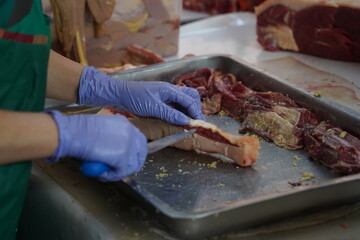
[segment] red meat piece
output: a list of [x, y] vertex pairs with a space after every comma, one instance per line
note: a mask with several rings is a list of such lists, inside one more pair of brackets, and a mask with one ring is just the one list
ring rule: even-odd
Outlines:
[[268, 51], [285, 50], [300, 52], [326, 58], [347, 61], [360, 61], [360, 7], [349, 0], [328, 2], [329, 1], [312, 1], [296, 0], [292, 1], [278, 0], [268, 0], [256, 8], [257, 20], [257, 28], [258, 42]]
[[304, 144], [309, 153], [309, 156], [335, 171], [347, 174], [356, 173], [360, 172], [360, 140], [354, 136], [344, 131], [329, 124], [323, 123], [318, 125], [306, 127], [304, 131]]

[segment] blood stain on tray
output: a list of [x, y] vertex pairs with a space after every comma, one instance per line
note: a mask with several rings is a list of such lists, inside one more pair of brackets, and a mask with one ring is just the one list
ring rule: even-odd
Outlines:
[[343, 223], [338, 225], [340, 225], [340, 227], [342, 227], [344, 229], [349, 229], [351, 226], [348, 224]]
[[343, 77], [311, 67], [299, 61], [292, 57], [285, 57], [282, 58], [265, 61], [258, 63], [259, 67], [265, 70], [275, 74], [280, 77], [285, 79], [299, 88], [310, 92], [314, 92], [318, 91], [321, 92], [321, 96], [330, 99], [348, 107], [356, 111], [360, 111], [360, 88]]

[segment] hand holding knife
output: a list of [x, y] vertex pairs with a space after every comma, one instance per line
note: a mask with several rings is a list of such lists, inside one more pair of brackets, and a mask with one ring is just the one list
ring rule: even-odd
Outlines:
[[[193, 129], [186, 131], [175, 134], [150, 142], [147, 144], [148, 150], [148, 154], [153, 153], [173, 144], [182, 140], [196, 132], [196, 129]], [[84, 162], [81, 164], [81, 168], [80, 170], [83, 175], [90, 177], [95, 177], [99, 176], [103, 173], [111, 169], [111, 167], [104, 164], [105, 163], [97, 162]]]

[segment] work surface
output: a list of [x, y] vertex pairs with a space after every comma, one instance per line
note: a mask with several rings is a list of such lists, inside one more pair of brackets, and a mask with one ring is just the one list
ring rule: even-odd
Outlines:
[[[31, 181], [29, 199], [24, 217], [37, 216], [48, 220], [38, 226], [44, 228], [44, 224], [49, 224], [46, 228], [54, 239], [68, 239], [75, 232], [63, 227], [55, 231], [50, 231], [56, 222], [43, 214], [52, 211], [54, 219], [57, 214], [60, 219], [64, 213], [74, 211], [68, 221], [77, 223], [73, 230], [79, 234], [76, 239], [175, 239], [155, 221], [146, 212], [132, 204], [117, 190], [110, 185], [99, 183], [94, 180], [85, 178], [72, 169], [66, 162], [51, 166], [44, 164], [39, 160], [41, 167], [35, 164]], [[321, 59], [314, 57], [284, 52], [272, 53], [263, 51], [257, 43], [255, 33], [255, 17], [251, 14], [240, 13], [214, 17], [185, 25], [181, 28], [180, 47], [178, 58], [190, 53], [197, 55], [214, 54], [231, 54], [289, 80], [295, 86], [310, 91], [321, 91], [322, 95], [359, 112], [359, 87], [360, 65], [356, 63], [346, 63]], [[360, 204], [354, 204], [299, 216], [276, 223], [218, 237], [217, 239], [355, 239], [360, 235], [360, 214], [359, 210]], [[41, 195], [47, 200], [47, 211], [35, 211], [31, 204], [37, 200], [42, 201]], [[26, 231], [35, 232], [37, 226], [30, 230], [26, 229], [19, 233], [25, 235]], [[46, 193], [38, 189], [54, 189]], [[57, 190], [54, 198], [50, 193]], [[82, 230], [89, 235], [81, 235]], [[339, 95], [339, 88], [343, 90]]]

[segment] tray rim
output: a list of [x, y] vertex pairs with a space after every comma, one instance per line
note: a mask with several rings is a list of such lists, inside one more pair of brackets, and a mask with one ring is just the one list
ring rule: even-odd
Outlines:
[[[154, 64], [126, 70], [108, 74], [117, 78], [124, 74], [134, 74], [137, 72], [147, 70], [155, 70], [164, 66], [169, 65], [174, 65], [180, 62], [190, 62], [200, 60], [215, 58], [226, 58], [252, 68], [257, 71], [266, 74], [266, 75], [303, 93], [308, 95], [316, 100], [324, 103], [341, 111], [345, 114], [349, 115], [360, 120], [360, 113], [353, 110], [330, 99], [324, 97], [316, 98], [309, 92], [299, 88], [284, 80], [280, 77], [261, 68], [252, 63], [246, 61], [233, 55], [229, 54], [208, 54], [204, 55], [201, 55], [189, 57], [181, 59], [170, 60], [166, 62], [158, 63]], [[320, 188], [332, 185], [338, 183], [340, 179], [344, 179], [340, 182], [349, 182], [357, 180], [360, 180], [360, 173], [357, 174], [347, 175], [339, 177], [335, 179], [325, 180], [312, 184], [300, 186], [297, 186], [292, 189], [282, 191], [283, 194], [274, 193], [272, 194], [268, 194], [263, 197], [256, 197], [256, 203], [265, 199], [271, 199], [276, 198], [280, 195], [290, 195], [296, 192], [301, 192], [306, 191], [312, 189]], [[240, 207], [237, 205], [244, 206], [243, 202], [249, 202], [249, 200], [245, 200], [240, 202], [234, 203], [235, 206], [228, 207], [231, 209]], [[208, 216], [214, 213], [203, 213], [201, 214], [196, 214], [194, 215]], [[185, 218], [191, 218], [194, 216], [186, 217], [190, 214], [186, 214]], [[175, 214], [179, 211], [174, 211]]]
[[[217, 209], [205, 212], [193, 213], [183, 213], [168, 207], [167, 212], [168, 214], [164, 214], [173, 218], [192, 220], [196, 217], [199, 218], [205, 218], [214, 215], [219, 214], [219, 212], [230, 211], [242, 207], [258, 203], [292, 195], [299, 194], [303, 192], [311, 191], [324, 188], [329, 187], [335, 184], [336, 185], [342, 184], [360, 181], [360, 173], [352, 174], [353, 175], [339, 177], [332, 179], [328, 180], [324, 180], [319, 182], [307, 184], [308, 185], [297, 186], [291, 189], [286, 190], [279, 192], [271, 193], [264, 195], [236, 202], [221, 209], [221, 211], [217, 210]], [[166, 205], [160, 205], [155, 201], [150, 201], [154, 206], [161, 206], [157, 208], [159, 209], [167, 208]], [[126, 180], [123, 183], [128, 185], [132, 181]], [[152, 196], [151, 200], [155, 197]], [[360, 190], [359, 195], [360, 197]]]

